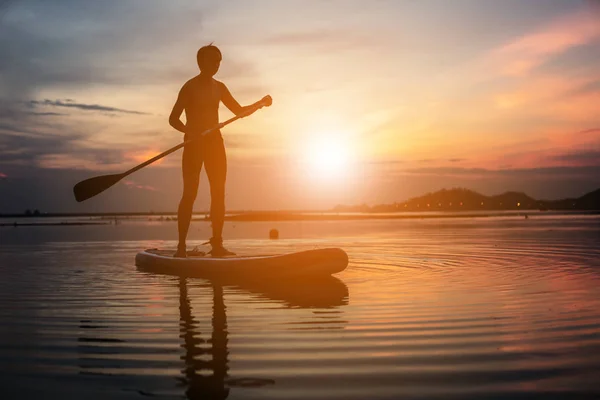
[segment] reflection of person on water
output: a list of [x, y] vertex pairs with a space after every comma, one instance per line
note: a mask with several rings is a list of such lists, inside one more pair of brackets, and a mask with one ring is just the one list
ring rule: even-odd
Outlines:
[[[210, 284], [213, 294], [212, 334], [209, 341], [202, 339], [198, 320], [193, 316], [188, 286], [189, 277], [180, 276], [178, 282], [179, 293], [180, 333], [185, 353], [181, 358], [185, 363], [185, 367], [182, 371], [184, 376], [179, 379], [187, 386], [186, 395], [189, 400], [202, 398], [219, 399], [226, 399], [232, 386], [258, 387], [276, 383], [271, 379], [247, 377], [232, 379], [228, 376], [229, 364], [228, 334], [226, 310], [224, 299], [223, 285], [216, 282]], [[287, 308], [334, 308], [347, 304], [348, 292], [344, 283], [330, 276], [325, 279], [313, 279], [314, 289], [324, 294], [316, 297], [310, 290], [303, 289], [298, 290], [297, 282], [274, 282], [257, 285], [241, 285], [238, 289], [247, 290], [251, 293], [262, 293], [266, 298], [283, 302]], [[332, 323], [341, 316], [337, 314], [330, 316]], [[343, 319], [338, 322], [344, 323]]]
[[[211, 338], [208, 342], [209, 348], [199, 347], [204, 341], [199, 338], [200, 333], [197, 329], [198, 323], [192, 314], [190, 301], [187, 290], [187, 281], [184, 277], [179, 280], [180, 298], [180, 322], [181, 336], [184, 341], [185, 355], [181, 357], [186, 362], [183, 381], [188, 387], [186, 394], [189, 399], [199, 399], [203, 398], [218, 399], [226, 399], [230, 390], [226, 385], [226, 381], [228, 368], [227, 327], [223, 290], [221, 286], [213, 285], [213, 313], [212, 324], [213, 328]], [[211, 360], [202, 360], [197, 357], [211, 354]], [[212, 371], [212, 375], [205, 375], [200, 372]]]
[[[348, 304], [349, 291], [342, 281], [330, 276], [319, 279], [310, 279], [312, 287], [308, 287], [308, 283], [296, 280], [261, 281], [257, 283], [231, 281], [227, 284], [215, 281], [198, 280], [178, 274], [175, 283], [179, 293], [179, 327], [177, 340], [183, 351], [179, 358], [184, 364], [181, 370], [182, 375], [176, 378], [180, 388], [183, 383], [186, 397], [191, 400], [202, 399], [226, 399], [233, 388], [257, 388], [275, 384], [275, 380], [264, 377], [238, 376], [230, 377], [229, 372], [230, 354], [229, 335], [224, 294], [224, 287], [228, 287], [237, 294], [245, 293], [253, 303], [264, 301], [268, 304], [277, 304], [283, 307], [296, 310], [301, 309], [319, 311], [315, 318], [315, 329], [340, 329], [348, 323], [343, 318], [343, 311], [337, 308]], [[80, 356], [81, 373], [102, 375], [111, 373], [116, 369], [132, 367], [127, 340], [120, 338], [108, 320], [99, 320], [82, 320], [79, 327], [83, 334], [77, 339]], [[212, 327], [210, 332], [201, 332], [199, 319], [193, 315], [191, 297], [194, 289], [199, 289], [199, 298], [206, 299], [206, 290], [212, 290]], [[98, 357], [98, 354], [119, 354], [119, 348], [125, 352], [114, 358]], [[136, 387], [136, 391], [153, 394], [148, 390], [140, 390]], [[124, 345], [124, 347], [115, 347], [115, 343]], [[169, 278], [168, 285], [173, 285], [173, 281]], [[146, 362], [139, 360], [140, 367]], [[162, 336], [155, 339], [162, 341]], [[270, 345], [265, 342], [265, 349]], [[179, 366], [181, 361], [175, 361]]]
[[[185, 145], [182, 160], [183, 184], [183, 193], [178, 210], [178, 221], [179, 241], [175, 257], [186, 257], [186, 239], [192, 214], [193, 206], [197, 193], [201, 169], [204, 163], [210, 186], [211, 202], [210, 214], [212, 223], [211, 256], [222, 256], [234, 254], [223, 247], [222, 238], [225, 210], [225, 187], [227, 168], [226, 154], [220, 130], [214, 130], [201, 138], [201, 133], [219, 124], [218, 109], [221, 101], [232, 112], [238, 116], [242, 114], [249, 115], [256, 109], [254, 105], [242, 107], [232, 96], [225, 84], [213, 78], [219, 68], [222, 57], [220, 50], [212, 45], [201, 47], [197, 53], [197, 62], [201, 72], [183, 85], [170, 115], [169, 122], [171, 126], [185, 134], [184, 140], [194, 139], [194, 141]], [[179, 118], [184, 110], [187, 119], [185, 125]]]
[[[234, 379], [228, 378], [228, 365], [229, 359], [226, 308], [224, 301], [223, 286], [216, 283], [211, 284], [213, 292], [212, 338], [206, 341], [200, 338], [201, 333], [198, 329], [199, 322], [193, 317], [187, 285], [188, 279], [181, 276], [179, 280], [180, 300], [179, 304], [180, 316], [180, 336], [183, 340], [185, 355], [181, 357], [185, 362], [185, 367], [182, 371], [185, 377], [179, 379], [187, 386], [186, 397], [191, 400], [200, 399], [227, 399], [231, 386], [248, 387], [259, 387], [274, 384], [275, 380], [248, 377]], [[211, 356], [209, 360], [198, 358], [206, 355]]]

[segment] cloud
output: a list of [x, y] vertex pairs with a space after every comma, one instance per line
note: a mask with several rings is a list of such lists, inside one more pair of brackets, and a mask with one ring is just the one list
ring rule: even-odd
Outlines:
[[223, 134], [225, 144], [227, 149], [252, 150], [268, 152], [282, 149], [282, 141], [277, 137], [263, 133], [251, 132], [227, 132]]
[[34, 100], [29, 100], [26, 104], [32, 107], [43, 106], [59, 107], [81, 109], [79, 110], [92, 111], [111, 112], [120, 113], [142, 115], [148, 115], [148, 113], [137, 111], [122, 109], [113, 107], [94, 104], [75, 103], [72, 99], [58, 100], [52, 100], [46, 99], [42, 101]]
[[[156, 156], [163, 151], [155, 148], [148, 148], [146, 149], [142, 149], [126, 151], [121, 155], [127, 162], [136, 163], [138, 164], [146, 161]], [[162, 158], [154, 162], [153, 165], [159, 165], [165, 163], [170, 166], [173, 165], [178, 165], [178, 162], [174, 158], [170, 158]]]
[[388, 166], [401, 165], [406, 163], [406, 160], [372, 160], [374, 161], [370, 161], [369, 164], [376, 165]]
[[553, 161], [563, 162], [572, 165], [600, 165], [600, 150], [593, 150], [584, 149], [580, 150], [575, 150], [552, 156], [549, 158]]
[[[123, 170], [149, 158], [167, 148], [170, 142], [162, 130], [141, 129], [137, 119], [135, 125], [126, 122], [112, 134], [114, 124], [96, 118], [75, 120], [54, 115], [62, 113], [38, 112], [37, 108], [45, 107], [69, 110], [80, 109], [81, 104], [69, 99], [57, 101], [21, 102], [0, 101], [0, 171], [7, 173], [7, 167], [17, 167], [24, 170], [28, 166], [51, 169], [76, 169], [106, 171]], [[85, 105], [89, 110], [108, 113], [118, 108], [102, 105]], [[176, 163], [177, 157], [171, 157], [163, 167]], [[75, 105], [74, 109], [56, 104]], [[110, 134], [102, 135], [108, 126]], [[163, 149], [162, 142], [166, 142]]]
[[112, 170], [116, 166], [120, 166], [123, 160], [123, 154], [119, 151], [109, 151], [105, 149], [99, 149], [79, 148], [68, 154], [60, 153], [41, 154], [37, 156], [37, 165], [42, 168], [51, 169], [85, 168], [99, 170]]
[[0, 162], [0, 166], [23, 166], [32, 165], [44, 168], [93, 168], [100, 169], [122, 164], [125, 156], [122, 150], [109, 150], [101, 148], [89, 148], [84, 145], [86, 135], [72, 132], [61, 136], [49, 133], [29, 134], [25, 135], [13, 134], [6, 134], [0, 135], [0, 151], [2, 155]]
[[591, 128], [593, 129], [589, 129], [578, 132], [578, 134], [583, 134], [596, 133], [600, 133], [600, 128]]
[[600, 38], [600, 22], [598, 16], [585, 9], [576, 12], [556, 20], [538, 30], [510, 42], [494, 50], [488, 55], [487, 64], [498, 71], [503, 75], [512, 76], [524, 76], [545, 63], [552, 57], [563, 53], [572, 48], [587, 44]]
[[3, 179], [8, 177], [9, 176], [4, 173], [0, 172], [0, 179]]
[[598, 76], [593, 77], [589, 82], [576, 86], [572, 91], [567, 94], [571, 95], [584, 95], [591, 94], [600, 93], [600, 76], [596, 75]]
[[152, 192], [158, 191], [158, 189], [150, 185], [141, 184], [131, 180], [127, 180], [123, 181], [123, 183], [127, 188], [132, 189], [144, 190], [149, 191], [154, 191]]
[[492, 102], [497, 112], [505, 118], [510, 117], [514, 119], [518, 116], [530, 120], [542, 118], [547, 125], [563, 122], [594, 124], [598, 121], [598, 116], [600, 112], [600, 87], [594, 88], [600, 77], [597, 72], [592, 76], [580, 73], [575, 76], [570, 76], [566, 72], [561, 74], [543, 74], [537, 73], [514, 85], [507, 85], [498, 92], [491, 94]]
[[537, 75], [518, 85], [518, 87], [501, 92], [494, 95], [494, 101], [497, 108], [502, 110], [513, 109], [521, 109], [523, 106], [534, 103], [562, 100], [572, 93], [576, 92], [578, 88], [586, 85], [596, 78], [589, 78], [581, 77], [577, 79], [572, 79], [564, 76], [556, 75]]
[[414, 168], [398, 171], [400, 174], [433, 175], [437, 177], [452, 176], [471, 176], [491, 178], [491, 177], [508, 176], [516, 178], [538, 177], [542, 176], [552, 178], [569, 176], [576, 177], [597, 178], [600, 174], [600, 163], [596, 165], [584, 166], [556, 166], [532, 168], [497, 169], [475, 168], [443, 167]]
[[420, 159], [416, 160], [416, 162], [421, 163], [427, 163], [427, 164], [444, 162], [445, 161], [453, 163], [457, 163], [459, 162], [466, 161], [466, 159], [464, 158], [453, 158], [445, 160], [446, 159], [436, 158], [426, 158], [424, 159]]
[[[48, 113], [41, 113], [25, 111], [7, 102], [0, 102], [0, 109], [0, 167], [15, 166], [22, 168], [29, 166], [50, 168], [93, 167], [101, 167], [113, 166], [123, 161], [125, 153], [121, 150], [106, 149], [93, 144], [89, 140], [93, 133], [89, 133], [70, 125], [68, 121], [62, 118], [48, 120], [46, 117]], [[94, 128], [85, 126], [93, 132]]]
[[53, 116], [64, 116], [69, 114], [54, 112], [44, 112], [32, 111], [31, 107], [23, 103], [11, 101], [4, 101], [0, 100], [0, 126], [0, 130], [11, 130], [23, 132], [24, 126], [29, 126], [33, 120], [39, 123], [43, 120], [36, 117]]
[[[95, 2], [30, 0], [26, 2], [15, 1], [6, 10], [0, 26], [0, 97], [25, 99], [34, 97], [45, 89], [58, 89], [62, 91], [74, 88], [108, 85], [135, 86], [171, 82], [175, 79], [180, 79], [196, 71], [193, 54], [199, 43], [206, 41], [205, 34], [201, 28], [205, 12], [218, 6], [190, 2], [182, 3], [175, 7], [165, 2], [147, 1], [142, 8], [136, 4], [113, 0]], [[188, 68], [182, 68], [182, 59], [188, 64]]]
[[49, 124], [45, 117], [28, 113], [5, 102], [0, 104], [0, 151], [2, 155], [0, 159], [0, 166], [13, 165], [39, 165], [40, 158], [46, 155], [67, 153], [76, 148], [75, 144], [84, 139], [85, 135], [65, 128], [62, 124], [58, 123]]
[[19, 165], [32, 164], [37, 165], [42, 157], [49, 154], [61, 153], [67, 151], [69, 146], [69, 142], [75, 138], [67, 138], [48, 135], [31, 136], [19, 135], [4, 135], [0, 137], [0, 148], [2, 155], [1, 165]]
[[316, 30], [284, 33], [273, 35], [265, 39], [263, 43], [267, 45], [282, 46], [296, 48], [299, 46], [312, 46], [328, 52], [350, 50], [358, 48], [373, 47], [381, 46], [381, 42], [364, 35], [360, 35], [355, 32], [343, 30], [322, 30]]
[[27, 114], [35, 116], [64, 116], [69, 115], [65, 113], [49, 112], [26, 112]]

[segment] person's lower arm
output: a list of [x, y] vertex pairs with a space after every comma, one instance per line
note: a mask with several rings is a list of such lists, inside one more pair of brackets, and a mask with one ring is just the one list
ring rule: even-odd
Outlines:
[[177, 130], [183, 133], [186, 133], [186, 125], [179, 119], [170, 119], [169, 122], [172, 127]]
[[239, 112], [238, 115], [242, 114], [243, 115], [247, 113], [252, 110], [252, 105], [248, 105], [250, 106], [243, 106], [241, 107]]

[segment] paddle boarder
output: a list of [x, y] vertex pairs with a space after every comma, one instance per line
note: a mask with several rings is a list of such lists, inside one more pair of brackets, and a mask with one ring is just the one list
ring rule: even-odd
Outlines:
[[[203, 136], [199, 134], [219, 124], [218, 111], [221, 102], [236, 115], [249, 115], [257, 109], [256, 104], [243, 107], [237, 102], [223, 83], [213, 78], [220, 66], [222, 55], [220, 50], [212, 44], [199, 48], [196, 61], [201, 73], [183, 84], [169, 118], [170, 125], [184, 134], [184, 140], [194, 139], [191, 143], [185, 144], [182, 159], [183, 193], [178, 209], [178, 228], [179, 240], [175, 257], [186, 257], [186, 239], [192, 215], [193, 205], [197, 195], [201, 169], [204, 164], [209, 182], [211, 199], [210, 216], [212, 227], [212, 236], [209, 242], [212, 248], [210, 254], [217, 257], [236, 255], [223, 246], [222, 234], [225, 211], [225, 186], [227, 170], [226, 154], [222, 136], [218, 128]], [[186, 123], [181, 122], [180, 116], [185, 111]]]

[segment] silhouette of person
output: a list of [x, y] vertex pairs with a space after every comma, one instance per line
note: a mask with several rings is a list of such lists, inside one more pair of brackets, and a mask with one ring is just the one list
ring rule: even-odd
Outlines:
[[[201, 169], [204, 163], [209, 182], [211, 198], [210, 214], [212, 226], [212, 236], [209, 242], [212, 248], [210, 254], [218, 257], [236, 254], [224, 249], [222, 235], [225, 212], [225, 186], [227, 170], [226, 152], [220, 130], [216, 129], [202, 137], [201, 133], [219, 124], [218, 112], [220, 101], [237, 116], [247, 116], [254, 112], [258, 103], [243, 107], [237, 102], [223, 83], [213, 78], [220, 66], [222, 58], [220, 50], [211, 44], [198, 49], [197, 62], [201, 73], [183, 84], [169, 118], [169, 122], [172, 127], [185, 134], [184, 140], [194, 140], [184, 146], [182, 160], [183, 192], [178, 211], [178, 226], [179, 240], [175, 257], [186, 257], [186, 239], [192, 215], [193, 207], [197, 194]], [[185, 111], [186, 123], [181, 122], [180, 116]]]

